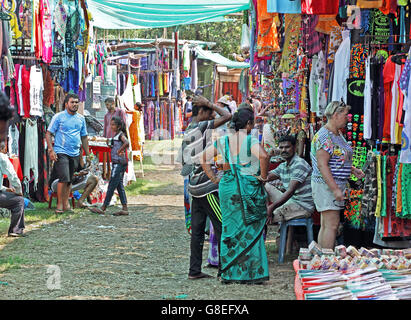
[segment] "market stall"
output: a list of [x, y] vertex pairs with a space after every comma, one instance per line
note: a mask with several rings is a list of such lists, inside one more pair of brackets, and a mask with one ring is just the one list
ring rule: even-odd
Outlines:
[[[351, 106], [347, 125], [343, 132], [345, 138], [353, 148], [353, 165], [364, 170], [366, 178], [359, 180], [352, 175], [346, 193], [346, 206], [344, 210], [344, 243], [360, 247], [364, 245], [394, 248], [407, 248], [411, 246], [410, 191], [409, 175], [411, 163], [410, 153], [411, 113], [409, 106], [410, 96], [408, 92], [410, 63], [410, 1], [363, 1], [253, 0], [245, 24], [250, 31], [249, 50], [250, 69], [243, 72], [241, 88], [246, 95], [249, 88], [252, 95], [260, 97], [270, 116], [265, 117], [268, 137], [271, 133], [274, 146], [279, 136], [276, 132], [289, 132], [305, 138], [307, 145], [304, 157], [309, 161], [309, 142], [325, 122], [324, 111], [330, 101], [342, 101]], [[282, 121], [289, 112], [296, 116], [294, 121]], [[272, 146], [264, 144], [267, 149]]]

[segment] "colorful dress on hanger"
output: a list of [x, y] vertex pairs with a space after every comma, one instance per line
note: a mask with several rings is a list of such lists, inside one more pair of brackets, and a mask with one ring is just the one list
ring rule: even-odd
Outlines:
[[280, 51], [279, 39], [277, 32], [276, 19], [278, 19], [278, 14], [274, 13], [267, 13], [267, 0], [259, 0], [257, 5], [258, 9], [258, 31], [257, 48], [259, 57], [263, 57], [271, 54]]

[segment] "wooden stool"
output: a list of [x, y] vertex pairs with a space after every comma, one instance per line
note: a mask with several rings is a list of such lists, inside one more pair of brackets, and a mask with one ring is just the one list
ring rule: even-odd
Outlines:
[[[57, 194], [56, 192], [52, 192], [50, 196], [48, 208], [50, 209], [52, 204], [53, 198], [56, 198], [57, 200]], [[69, 201], [71, 198], [72, 205], [72, 209], [76, 208], [75, 207], [75, 200], [72, 193], [70, 193], [69, 197]]]

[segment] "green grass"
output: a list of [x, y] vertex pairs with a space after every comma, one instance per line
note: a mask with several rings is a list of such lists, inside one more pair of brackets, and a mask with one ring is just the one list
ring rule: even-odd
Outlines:
[[[34, 203], [35, 209], [33, 210], [26, 210], [24, 214], [25, 216], [25, 222], [26, 228], [31, 225], [42, 224], [51, 224], [76, 215], [77, 214], [73, 214], [65, 213], [57, 215], [55, 213], [55, 201], [53, 198], [53, 205], [51, 209], [48, 209], [48, 203], [45, 202], [43, 203], [38, 202]], [[0, 245], [4, 244], [8, 242], [7, 232], [9, 227], [10, 221], [10, 217], [4, 218], [0, 216]], [[75, 212], [80, 212], [80, 209], [75, 209]]]
[[127, 195], [133, 196], [137, 195], [146, 194], [153, 194], [155, 190], [166, 187], [166, 186], [170, 184], [157, 181], [153, 181], [142, 178], [137, 178], [137, 181], [134, 182], [125, 188]]
[[[140, 168], [140, 164], [136, 161], [134, 166], [136, 173], [136, 181], [129, 185], [125, 187], [127, 194], [128, 195], [132, 196], [144, 194], [153, 194], [156, 190], [161, 189], [171, 184], [165, 181], [161, 181], [150, 179], [146, 175], [143, 179], [139, 173]], [[151, 171], [158, 171], [159, 169], [158, 165], [154, 164], [150, 156], [144, 156], [143, 161], [143, 168], [145, 175]]]
[[0, 273], [7, 271], [7, 270], [16, 269], [20, 268], [20, 265], [28, 262], [24, 259], [20, 257], [16, 256], [10, 256], [6, 258], [4, 258], [0, 257]]

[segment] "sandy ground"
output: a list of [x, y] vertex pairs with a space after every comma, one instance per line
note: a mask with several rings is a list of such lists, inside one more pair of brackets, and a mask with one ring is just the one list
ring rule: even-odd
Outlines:
[[[177, 167], [163, 165], [145, 173], [147, 178], [169, 182], [166, 187], [152, 190], [146, 195], [128, 197], [130, 216], [116, 217], [109, 215], [117, 208], [110, 208], [105, 216], [100, 216], [87, 211], [80, 213], [78, 217], [42, 227], [28, 232], [28, 237], [16, 239], [0, 250], [0, 258], [13, 257], [15, 261], [20, 261], [17, 268], [12, 268], [0, 274], [0, 295], [2, 299], [199, 299], [223, 300], [228, 299], [257, 299], [294, 300], [294, 273], [291, 262], [297, 255], [288, 255], [284, 264], [279, 265], [277, 261], [278, 257], [275, 246], [275, 228], [270, 226], [266, 244], [270, 263], [270, 281], [263, 285], [222, 285], [216, 278], [195, 280], [188, 280], [189, 249], [190, 237], [185, 228], [183, 202], [183, 182]], [[208, 242], [206, 241], [203, 254], [205, 266], [208, 250]], [[203, 268], [205, 272], [216, 275], [216, 268]]]

